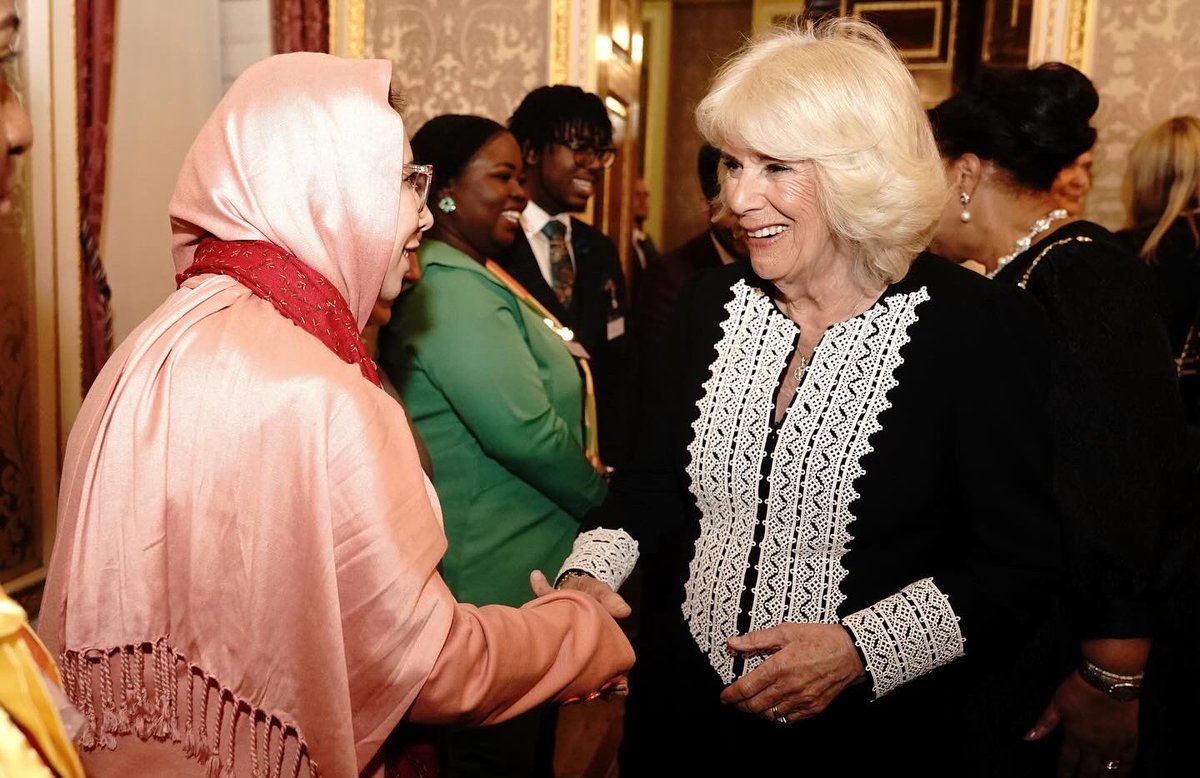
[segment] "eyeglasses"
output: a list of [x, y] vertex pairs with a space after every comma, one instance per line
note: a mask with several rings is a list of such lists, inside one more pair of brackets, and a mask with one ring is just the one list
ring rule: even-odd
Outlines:
[[412, 188], [419, 201], [418, 212], [425, 207], [432, 179], [433, 166], [428, 164], [402, 164], [403, 181]]
[[615, 147], [594, 147], [578, 141], [559, 143], [573, 152], [576, 165], [580, 167], [589, 167], [597, 160], [603, 168], [608, 168], [614, 162], [617, 150]]

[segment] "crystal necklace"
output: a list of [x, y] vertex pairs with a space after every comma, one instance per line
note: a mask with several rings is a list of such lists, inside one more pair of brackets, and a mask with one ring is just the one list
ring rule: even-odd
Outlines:
[[1018, 239], [1010, 253], [999, 258], [996, 267], [987, 274], [987, 278], [993, 278], [1008, 264], [1031, 246], [1034, 238], [1048, 229], [1053, 222], [1068, 217], [1067, 210], [1060, 208], [1056, 208], [1033, 223], [1028, 234]]

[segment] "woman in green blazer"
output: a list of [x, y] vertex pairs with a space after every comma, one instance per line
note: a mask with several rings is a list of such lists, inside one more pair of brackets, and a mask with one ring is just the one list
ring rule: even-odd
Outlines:
[[487, 264], [488, 258], [513, 242], [526, 200], [519, 181], [523, 162], [515, 139], [500, 125], [484, 118], [446, 115], [430, 120], [412, 139], [415, 160], [434, 165], [433, 197], [436, 221], [419, 251], [421, 280], [397, 301], [390, 324], [379, 334], [380, 358], [429, 450], [449, 541], [443, 573], [454, 594], [465, 603], [519, 605], [530, 599], [529, 574], [533, 569], [555, 572], [570, 550], [581, 517], [605, 496], [605, 482], [585, 455], [584, 382], [567, 343], [503, 271]]
[[[582, 516], [605, 498], [606, 484], [584, 449], [594, 450], [594, 424], [586, 430], [585, 417], [595, 418], [581, 370], [554, 320], [489, 258], [514, 241], [526, 199], [520, 183], [523, 162], [515, 138], [499, 124], [482, 117], [447, 115], [433, 118], [412, 139], [415, 161], [434, 166], [432, 189], [437, 217], [418, 253], [420, 281], [396, 301], [390, 323], [379, 334], [380, 362], [395, 385], [429, 452], [449, 543], [442, 574], [458, 600], [470, 603], [519, 605], [531, 599], [530, 571], [542, 570], [552, 577], [570, 551]], [[444, 732], [440, 740], [441, 775], [446, 778], [552, 775], [556, 710], [539, 709], [487, 729]]]

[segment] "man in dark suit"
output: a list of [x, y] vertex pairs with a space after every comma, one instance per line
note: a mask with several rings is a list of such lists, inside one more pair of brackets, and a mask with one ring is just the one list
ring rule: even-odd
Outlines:
[[628, 461], [635, 385], [635, 351], [629, 333], [629, 307], [625, 281], [615, 243], [599, 231], [569, 214], [584, 211], [605, 168], [613, 162], [612, 126], [603, 103], [597, 96], [572, 85], [541, 86], [528, 94], [509, 120], [509, 127], [523, 150], [525, 164], [524, 183], [529, 202], [521, 217], [523, 229], [502, 262], [508, 272], [567, 327], [588, 352], [595, 384], [601, 460], [616, 468]]
[[660, 255], [651, 235], [644, 231], [649, 214], [650, 191], [643, 177], [638, 177], [633, 184], [631, 203], [631, 214], [634, 222], [632, 234], [631, 247], [630, 300], [636, 311], [641, 276], [647, 267], [658, 259]]
[[749, 259], [744, 234], [733, 215], [722, 209], [717, 199], [720, 191], [718, 172], [720, 153], [718, 149], [705, 144], [698, 154], [697, 169], [706, 209], [710, 217], [709, 229], [648, 265], [640, 281], [640, 292], [633, 308], [639, 351], [644, 360], [649, 359], [661, 341], [676, 305], [680, 291], [686, 281], [698, 270]]

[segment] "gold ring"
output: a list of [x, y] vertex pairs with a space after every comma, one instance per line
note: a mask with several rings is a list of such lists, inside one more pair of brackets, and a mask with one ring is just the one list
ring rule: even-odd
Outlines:
[[1110, 772], [1114, 772], [1119, 770], [1121, 766], [1121, 762], [1118, 760], [1111, 760], [1103, 765], [1103, 770]]

